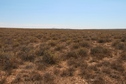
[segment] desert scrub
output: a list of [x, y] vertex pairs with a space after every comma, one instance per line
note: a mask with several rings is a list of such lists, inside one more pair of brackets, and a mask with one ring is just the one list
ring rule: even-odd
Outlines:
[[39, 34], [38, 34], [34, 37], [37, 37], [39, 39], [43, 38], [43, 35]]
[[43, 59], [43, 62], [47, 64], [52, 64], [50, 65], [55, 64], [58, 62], [58, 57], [51, 53], [52, 52], [46, 51], [45, 50], [43, 57], [42, 55]]
[[107, 38], [100, 38], [98, 39], [98, 43], [104, 43], [112, 41], [110, 40], [112, 39], [105, 37]]
[[6, 78], [0, 80], [0, 84], [5, 84]]
[[71, 49], [78, 49], [80, 47], [79, 43], [73, 43]]
[[53, 70], [53, 73], [54, 75], [59, 76], [60, 73], [60, 69], [56, 68]]
[[81, 48], [77, 50], [77, 52], [78, 56], [85, 57], [89, 56], [88, 55], [88, 49], [84, 48]]
[[13, 48], [17, 47], [21, 44], [18, 42], [14, 42], [13, 44]]
[[115, 70], [120, 72], [124, 72], [125, 70], [120, 62], [115, 61], [115, 63], [114, 61], [111, 65], [111, 68]]
[[46, 50], [47, 51], [49, 48], [49, 46], [48, 45], [44, 43], [45, 44], [40, 44], [39, 47], [38, 46], [35, 50], [35, 54], [38, 56], [42, 56]]
[[122, 43], [123, 42], [116, 40], [118, 41], [113, 42], [112, 45], [115, 49], [121, 50], [125, 50], [126, 48], [126, 44]]
[[[90, 72], [91, 70], [88, 70], [88, 64], [85, 62], [79, 67], [79, 73], [77, 74], [83, 78], [86, 78], [86, 79], [90, 77], [88, 75], [91, 75], [91, 72]], [[90, 74], [89, 74], [90, 73]], [[88, 76], [88, 77], [87, 76]]]
[[19, 51], [18, 53], [18, 57], [23, 61], [33, 61], [35, 57], [36, 57], [34, 52], [32, 51], [27, 52]]
[[36, 57], [35, 61], [34, 61], [37, 66], [37, 69], [40, 70], [45, 70], [48, 66], [53, 65], [59, 63], [60, 60], [58, 56], [48, 51], [46, 51], [43, 53], [44, 54], [38, 57]]
[[29, 36], [30, 43], [34, 43], [38, 42], [38, 38], [34, 36]]
[[67, 61], [67, 65], [69, 66], [73, 66], [78, 67], [78, 60], [73, 58], [72, 58], [68, 60]]
[[52, 40], [50, 40], [48, 44], [49, 45], [53, 47], [56, 46], [57, 42]]
[[122, 61], [126, 62], [126, 52], [122, 52], [121, 56], [119, 57], [120, 61]]
[[62, 71], [60, 75], [62, 77], [64, 77], [73, 76], [74, 74], [75, 69], [71, 68], [69, 68], [67, 69]]
[[59, 46], [58, 44], [55, 48], [56, 51], [61, 51], [64, 47], [64, 46], [59, 44]]
[[126, 35], [122, 36], [121, 40], [122, 42], [126, 42]]
[[79, 57], [77, 58], [72, 58], [67, 60], [67, 64], [68, 66], [74, 68], [72, 69], [76, 69], [80, 67], [86, 67], [84, 66], [88, 63], [84, 62], [86, 61]]
[[42, 76], [43, 80], [42, 78], [42, 84], [55, 84], [54, 80], [55, 78], [52, 74], [48, 73], [46, 73]]
[[92, 44], [88, 41], [81, 41], [83, 42], [79, 42], [79, 43], [81, 47], [85, 47], [88, 48], [92, 46], [89, 44]]
[[99, 59], [103, 59], [105, 57], [110, 57], [111, 55], [111, 53], [109, 49], [99, 46], [92, 48], [90, 53], [92, 53], [90, 54], [94, 57], [93, 58]]
[[100, 63], [96, 65], [99, 67], [110, 67], [111, 63], [108, 61], [103, 61]]
[[25, 72], [19, 73], [16, 77], [11, 83], [11, 84], [24, 83], [31, 83], [32, 84], [33, 82], [42, 81], [43, 80], [42, 76], [38, 73], [34, 71], [30, 72]]
[[77, 58], [78, 56], [76, 51], [75, 50], [67, 52], [68, 53], [64, 56], [65, 58], [66, 59], [73, 58]]
[[89, 83], [94, 84], [107, 84], [107, 82], [105, 81], [103, 76], [97, 76], [97, 74], [94, 78], [94, 81], [90, 81], [87, 83], [91, 84]]
[[72, 40], [68, 39], [70, 40], [68, 40], [65, 42], [66, 46], [68, 46], [72, 44]]
[[0, 42], [0, 48], [2, 48], [2, 44]]
[[0, 70], [8, 71], [12, 71], [10, 70], [17, 68], [18, 64], [17, 60], [15, 59], [12, 53], [10, 53], [0, 52]]
[[28, 52], [32, 50], [33, 48], [33, 46], [31, 45], [25, 45], [27, 44], [23, 45], [19, 47], [20, 49], [20, 51], [28, 53], [26, 52]]

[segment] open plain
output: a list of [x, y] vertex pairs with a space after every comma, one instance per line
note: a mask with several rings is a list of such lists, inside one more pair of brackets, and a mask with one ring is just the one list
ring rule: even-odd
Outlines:
[[86, 30], [54, 29], [13, 29], [1, 28], [0, 31], [0, 84], [126, 84], [126, 30]]

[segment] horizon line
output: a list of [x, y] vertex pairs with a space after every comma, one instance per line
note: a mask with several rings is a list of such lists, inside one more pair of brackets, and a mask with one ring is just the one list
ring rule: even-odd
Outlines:
[[90, 29], [89, 30], [94, 29], [98, 30], [96, 29], [105, 30], [103, 29], [112, 30], [116, 29], [121, 30], [126, 29], [126, 28], [68, 28], [60, 27], [62, 28], [58, 27], [46, 27], [48, 28], [44, 27], [39, 28], [41, 27], [0, 27], [1, 30], [1, 28], [4, 29], [10, 29], [8, 28], [15, 29], [70, 29], [75, 30], [73, 29], [78, 30], [86, 30]]

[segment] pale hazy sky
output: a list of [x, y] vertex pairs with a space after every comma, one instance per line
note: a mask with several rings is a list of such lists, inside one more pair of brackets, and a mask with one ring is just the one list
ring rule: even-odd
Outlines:
[[0, 0], [0, 27], [22, 27], [47, 28], [90, 28], [126, 28], [126, 0]]

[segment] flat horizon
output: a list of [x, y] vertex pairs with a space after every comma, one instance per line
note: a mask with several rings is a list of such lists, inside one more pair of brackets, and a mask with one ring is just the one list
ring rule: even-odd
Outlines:
[[66, 29], [70, 30], [68, 29], [73, 30], [125, 30], [126, 28], [50, 28], [52, 27], [48, 28], [40, 28], [34, 27], [36, 28], [24, 27], [0, 27], [0, 29], [57, 29], [61, 30], [59, 29], [63, 30], [61, 29], [66, 30], [64, 29], [68, 30]]

